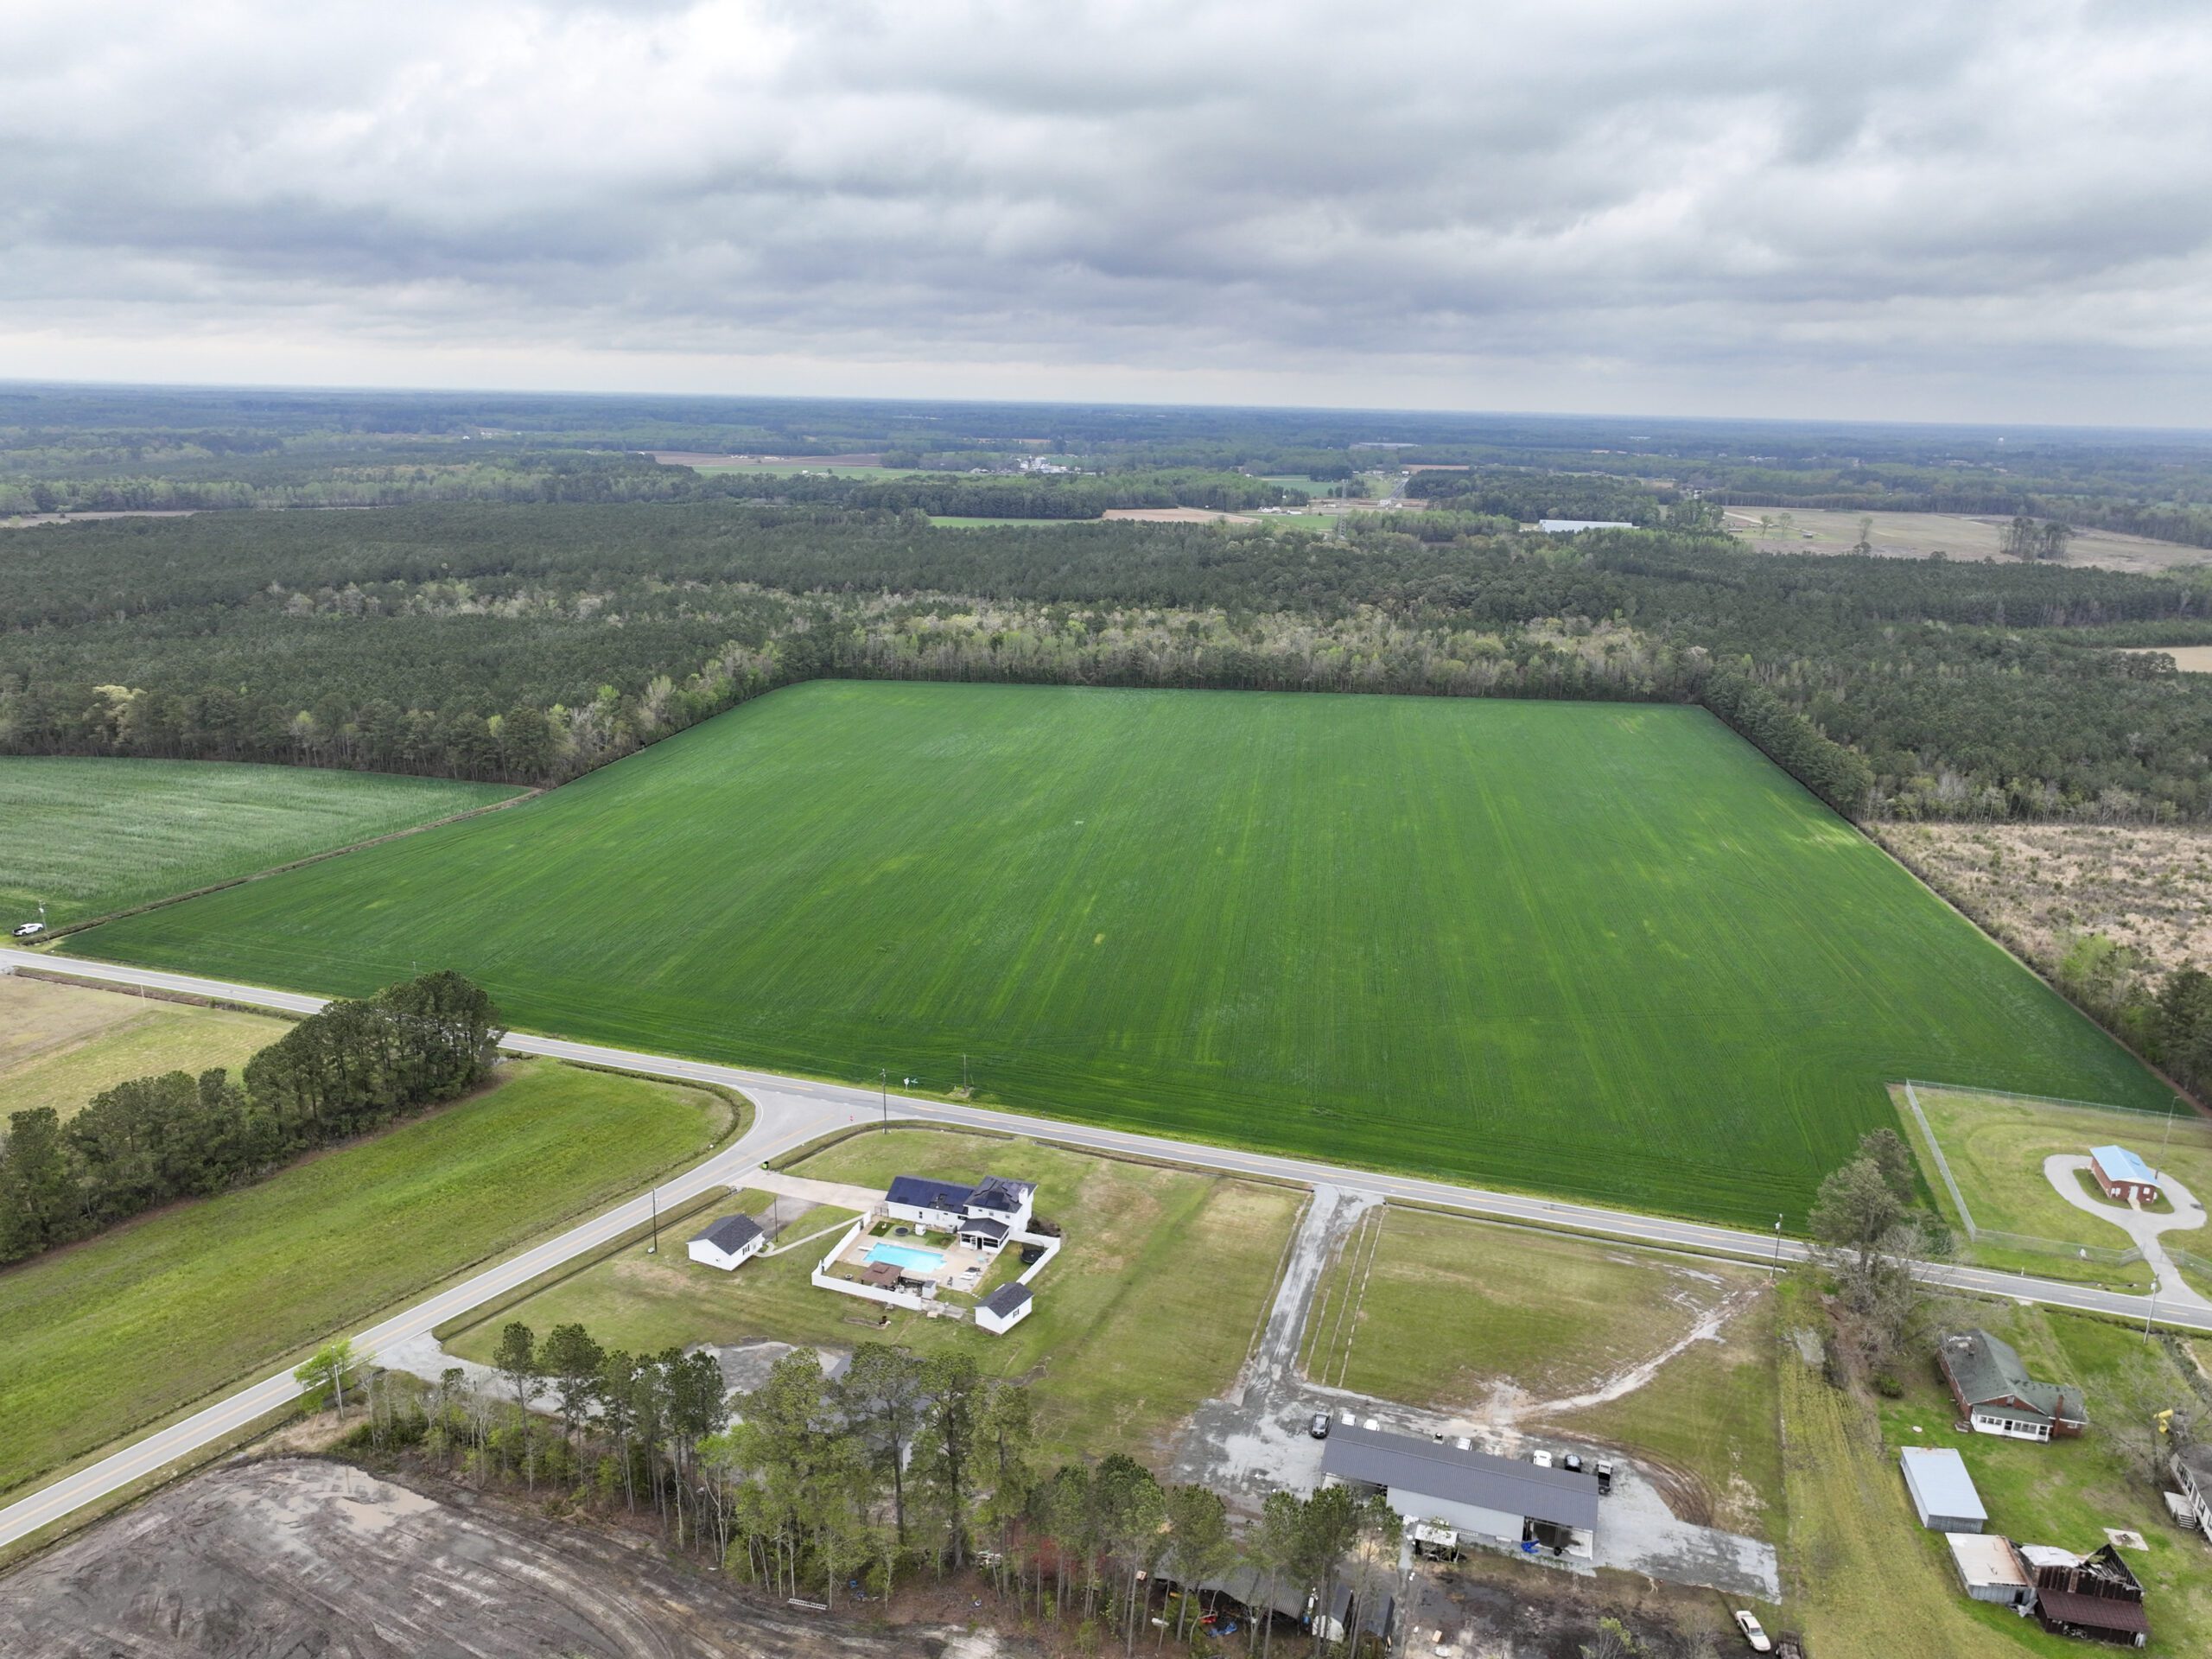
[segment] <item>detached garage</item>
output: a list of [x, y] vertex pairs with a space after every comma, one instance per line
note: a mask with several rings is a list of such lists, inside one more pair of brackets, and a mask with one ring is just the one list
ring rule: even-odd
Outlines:
[[759, 1224], [746, 1215], [723, 1217], [688, 1243], [690, 1259], [728, 1272], [764, 1249], [767, 1237]]
[[1924, 1528], [1940, 1532], [1980, 1534], [1988, 1516], [1959, 1452], [1952, 1449], [1912, 1446], [1901, 1452], [1901, 1468], [1918, 1518]]

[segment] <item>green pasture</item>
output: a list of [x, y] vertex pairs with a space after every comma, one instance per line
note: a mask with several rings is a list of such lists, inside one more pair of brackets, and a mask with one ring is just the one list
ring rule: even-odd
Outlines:
[[719, 1097], [675, 1086], [532, 1061], [487, 1091], [377, 1136], [298, 1162], [260, 1183], [203, 1201], [180, 1204], [0, 1273], [0, 1492], [99, 1448], [240, 1378], [271, 1370], [302, 1347], [363, 1325], [387, 1306], [642, 1186], [658, 1173], [703, 1151], [728, 1123], [729, 1107]]
[[230, 879], [479, 807], [519, 792], [510, 787], [390, 775], [220, 762], [6, 756], [0, 766], [0, 916], [10, 925], [37, 918], [36, 905], [45, 903], [48, 924], [57, 925]]
[[263, 1047], [280, 1039], [290, 1027], [287, 1020], [210, 1007], [181, 1004], [10, 975], [0, 978], [0, 1124], [12, 1113], [51, 1107], [64, 1121], [85, 1108], [94, 1096], [127, 1080], [179, 1070], [196, 1074], [215, 1066], [238, 1072]]
[[2121, 1047], [1707, 713], [1674, 706], [817, 681], [762, 698], [529, 803], [98, 928], [70, 941], [88, 954], [328, 994], [362, 995], [433, 962], [478, 979], [520, 1028], [874, 1084], [880, 1066], [918, 1085], [1096, 1122], [1749, 1224], [1800, 1225], [1818, 1180], [1891, 1113], [1884, 1084], [1903, 1076], [2157, 1107], [2164, 1091]]

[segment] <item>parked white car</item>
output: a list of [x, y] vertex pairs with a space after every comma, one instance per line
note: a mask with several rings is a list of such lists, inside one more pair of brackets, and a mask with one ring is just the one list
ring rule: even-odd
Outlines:
[[1771, 1643], [1757, 1618], [1749, 1611], [1738, 1611], [1732, 1615], [1751, 1650], [1759, 1653], [1771, 1652]]
[[1553, 1466], [1553, 1455], [1548, 1450], [1538, 1449], [1531, 1452], [1531, 1461], [1535, 1466], [1548, 1469]]
[[17, 925], [12, 931], [12, 936], [18, 938], [25, 938], [34, 937], [44, 931], [44, 923], [34, 921]]

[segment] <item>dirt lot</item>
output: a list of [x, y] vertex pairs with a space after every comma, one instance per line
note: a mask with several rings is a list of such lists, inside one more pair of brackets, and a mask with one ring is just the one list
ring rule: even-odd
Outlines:
[[[1728, 508], [1724, 514], [1726, 528], [1761, 551], [1835, 554], [1848, 551], [1858, 542], [1862, 518], [1872, 519], [1870, 544], [1875, 555], [1922, 559], [1940, 550], [1953, 559], [1990, 560], [1998, 559], [2008, 518], [1909, 512], [1854, 512], [1775, 508]], [[2101, 531], [2079, 531], [2069, 548], [2065, 563], [2149, 574], [2195, 563], [2212, 563], [2212, 550]]]
[[2148, 969], [2159, 975], [2186, 964], [2212, 970], [2212, 831], [2179, 828], [2064, 824], [1938, 824], [1875, 825], [1877, 838], [2022, 955], [2053, 972], [2075, 935], [2101, 932], [2136, 953]]
[[709, 1655], [765, 1659], [988, 1659], [1027, 1649], [945, 1626], [908, 1626], [881, 1635], [816, 1614], [763, 1609], [705, 1575], [673, 1567], [647, 1544], [587, 1525], [559, 1525], [456, 1488], [416, 1489], [336, 1461], [284, 1458], [228, 1465], [175, 1486], [0, 1580], [0, 1652], [56, 1659], [109, 1659], [112, 1656], [344, 1656], [347, 1659], [575, 1655], [665, 1659]]
[[2212, 645], [2181, 645], [2129, 650], [2128, 654], [2171, 656], [2178, 671], [2212, 674]]
[[1248, 515], [1192, 507], [1174, 507], [1160, 509], [1107, 509], [1101, 514], [1104, 519], [1161, 523], [1207, 523], [1223, 521], [1239, 523], [1251, 523], [1258, 521]]

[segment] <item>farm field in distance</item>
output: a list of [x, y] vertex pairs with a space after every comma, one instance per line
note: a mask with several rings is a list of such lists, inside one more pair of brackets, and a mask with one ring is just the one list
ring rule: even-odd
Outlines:
[[513, 1067], [491, 1089], [378, 1135], [296, 1162], [261, 1182], [209, 1198], [176, 1205], [9, 1268], [0, 1279], [0, 1494], [347, 1327], [470, 1265], [555, 1229], [565, 1219], [641, 1187], [659, 1171], [703, 1151], [728, 1122], [728, 1103], [702, 1091], [534, 1061]]
[[280, 1039], [290, 1027], [288, 1020], [237, 1011], [136, 997], [126, 993], [57, 984], [20, 975], [0, 976], [0, 1124], [11, 1113], [51, 1106], [65, 1122], [99, 1093], [129, 1079], [181, 1070], [196, 1074], [216, 1065], [237, 1071], [261, 1048]]
[[[1858, 543], [1862, 518], [1872, 520], [1868, 543], [1877, 556], [1924, 559], [1938, 550], [1953, 559], [1993, 560], [2000, 557], [2007, 516], [1904, 512], [1860, 512], [1781, 507], [1726, 507], [1723, 526], [1749, 546], [1763, 551], [1815, 554], [1845, 554]], [[2212, 553], [2202, 548], [2107, 531], [2078, 531], [2068, 546], [2065, 563], [2145, 574], [2212, 562]]]
[[1800, 1225], [1816, 1185], [1870, 1128], [1895, 1121], [1883, 1086], [1903, 1075], [2157, 1108], [2165, 1093], [2122, 1048], [1707, 713], [1675, 706], [815, 681], [760, 699], [532, 802], [99, 927], [69, 942], [91, 955], [328, 994], [362, 995], [433, 960], [482, 982], [520, 1028], [873, 1084], [879, 1066], [940, 1092], [969, 1080], [982, 1100], [1141, 1129], [1770, 1227], [1779, 1211]]
[[0, 871], [0, 918], [9, 925], [37, 918], [37, 904], [45, 903], [48, 924], [60, 925], [212, 884], [480, 807], [522, 792], [512, 787], [391, 775], [225, 762], [52, 757], [0, 757], [0, 842], [9, 851]]

